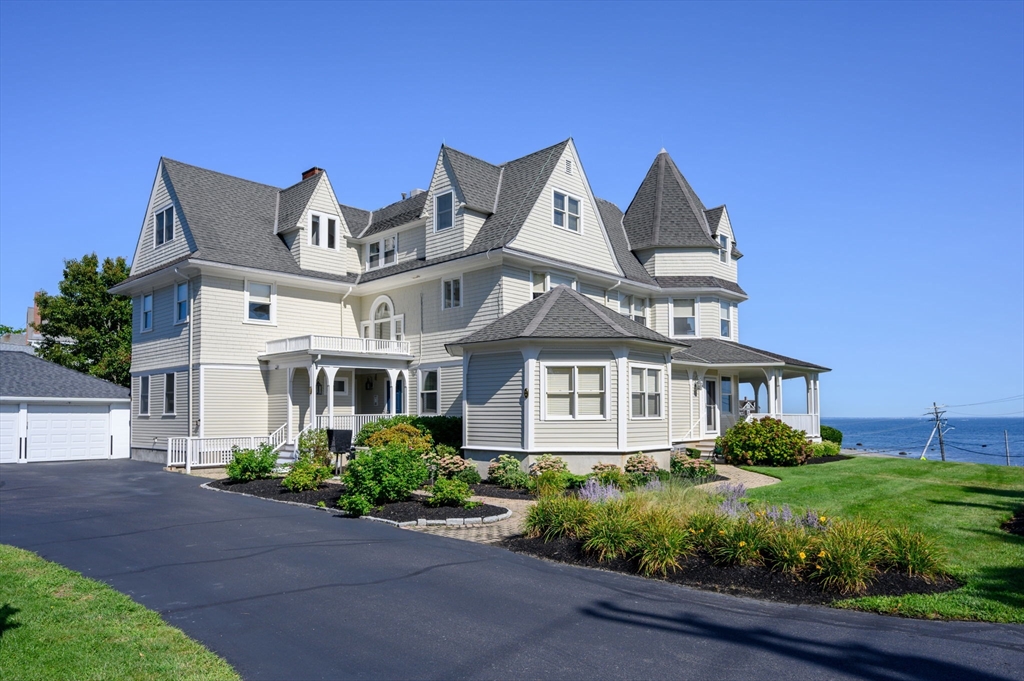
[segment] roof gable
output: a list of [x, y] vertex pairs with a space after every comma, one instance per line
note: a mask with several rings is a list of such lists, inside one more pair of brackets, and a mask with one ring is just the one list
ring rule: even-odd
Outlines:
[[492, 214], [495, 210], [502, 169], [487, 162], [446, 146], [442, 146], [442, 153], [466, 204], [469, 209], [488, 215]]
[[276, 233], [284, 233], [297, 228], [315, 192], [324, 178], [325, 173], [321, 172], [307, 178], [292, 186], [280, 191], [274, 228]]
[[666, 151], [662, 150], [657, 156], [627, 209], [623, 221], [632, 249], [636, 250], [657, 246], [680, 247], [717, 247], [701, 201]]
[[[158, 163], [157, 170], [131, 265], [132, 274], [170, 263], [186, 257], [197, 249], [197, 245], [182, 207], [167, 171], [167, 159], [161, 158]], [[171, 242], [166, 242], [159, 246], [155, 245], [155, 213], [161, 211], [169, 205], [174, 207], [174, 237]]]

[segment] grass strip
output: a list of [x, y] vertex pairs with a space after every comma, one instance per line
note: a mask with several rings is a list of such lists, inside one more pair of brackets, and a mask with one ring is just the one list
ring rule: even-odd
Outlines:
[[1024, 468], [976, 464], [865, 457], [819, 465], [787, 468], [744, 467], [780, 479], [781, 483], [749, 491], [749, 497], [774, 503], [814, 509], [832, 516], [847, 518], [859, 517], [886, 524], [905, 525], [933, 539], [944, 550], [950, 573], [965, 584], [962, 588], [943, 594], [856, 598], [837, 602], [840, 607], [916, 617], [1024, 623], [1024, 537], [1009, 534], [999, 528], [1024, 502]]
[[240, 678], [226, 662], [176, 628], [165, 623], [157, 614], [104, 584], [41, 558], [33, 553], [7, 545], [0, 545], [0, 678], [25, 680], [154, 679], [191, 679], [236, 680]]

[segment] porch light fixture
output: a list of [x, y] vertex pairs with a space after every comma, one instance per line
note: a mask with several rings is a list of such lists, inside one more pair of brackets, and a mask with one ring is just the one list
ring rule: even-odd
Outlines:
[[365, 389], [368, 391], [373, 389], [373, 381], [371, 378], [367, 378], [365, 385]]

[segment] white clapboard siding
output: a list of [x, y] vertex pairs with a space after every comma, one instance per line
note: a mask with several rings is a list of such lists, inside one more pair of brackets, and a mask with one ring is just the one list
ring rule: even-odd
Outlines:
[[462, 365], [441, 367], [439, 374], [440, 384], [439, 410], [441, 415], [452, 416], [462, 416], [462, 410], [463, 372]]
[[[151, 270], [161, 265], [181, 258], [194, 250], [194, 242], [178, 203], [173, 200], [161, 161], [160, 168], [149, 203], [135, 257], [132, 262], [131, 275]], [[174, 207], [174, 227], [172, 240], [156, 247], [155, 236], [155, 212], [165, 208], [173, 203]]]
[[639, 258], [652, 276], [712, 276], [733, 282], [737, 282], [737, 261], [730, 256], [727, 263], [721, 263], [718, 248], [661, 248], [642, 251]]
[[[580, 168], [574, 145], [570, 142], [555, 165], [550, 177], [515, 238], [509, 245], [513, 248], [549, 257], [560, 257], [582, 266], [609, 273], [617, 273], [618, 269], [602, 228], [593, 196]], [[556, 189], [581, 200], [582, 228], [578, 233], [553, 225], [553, 193]], [[566, 162], [571, 164], [572, 173], [565, 172]]]
[[523, 358], [520, 352], [473, 355], [470, 360], [467, 394], [468, 418], [467, 446], [520, 448], [522, 444], [522, 420]]
[[[426, 258], [431, 259], [459, 252], [465, 249], [467, 244], [464, 232], [464, 223], [465, 211], [456, 207], [465, 200], [461, 192], [452, 179], [455, 175], [444, 159], [443, 153], [439, 153], [424, 209], [426, 236]], [[435, 232], [433, 219], [434, 197], [454, 189], [453, 204], [454, 209], [453, 226], [440, 232]]]
[[697, 419], [694, 408], [693, 384], [691, 380], [689, 370], [682, 367], [672, 366], [672, 396], [671, 400], [672, 420], [672, 438], [674, 442], [699, 439], [700, 434], [699, 426], [695, 426]]
[[188, 436], [187, 399], [187, 372], [170, 370], [175, 374], [175, 414], [164, 414], [164, 399], [165, 377], [163, 372], [149, 374], [150, 384], [149, 416], [140, 415], [141, 376], [132, 375], [132, 406], [131, 433], [132, 447], [145, 448], [166, 449], [168, 437]]
[[[614, 449], [617, 445], [617, 380], [614, 360], [610, 351], [602, 350], [557, 350], [545, 349], [540, 353], [534, 383], [531, 389], [538, 398], [534, 401], [534, 446], [536, 450], [555, 449], [585, 452], [593, 448]], [[608, 362], [610, 367], [606, 379], [606, 389], [609, 395], [607, 420], [541, 420], [541, 404], [544, 399], [541, 389], [541, 374], [544, 370], [542, 363], [547, 361], [591, 361]]]
[[530, 271], [506, 265], [502, 270], [502, 280], [501, 284], [502, 294], [501, 308], [503, 315], [511, 312], [528, 303], [532, 300], [532, 280]]
[[151, 331], [142, 332], [142, 315], [143, 295], [133, 297], [133, 342], [131, 371], [135, 373], [188, 363], [188, 324], [174, 324], [174, 288], [169, 286], [153, 290], [153, 318]]
[[268, 382], [273, 371], [260, 371], [258, 365], [250, 368], [230, 368], [204, 367], [203, 372], [203, 407], [204, 437], [264, 436], [278, 427], [280, 422], [271, 427], [268, 421]]
[[[299, 266], [303, 269], [339, 274], [358, 271], [358, 262], [353, 261], [354, 252], [346, 247], [346, 227], [325, 174], [321, 174], [317, 186], [300, 218], [297, 232], [288, 232], [286, 240]], [[313, 212], [321, 215], [320, 232], [322, 245], [327, 243], [328, 218], [336, 220], [336, 249], [330, 249], [310, 244], [310, 217]], [[281, 231], [294, 229], [294, 225], [280, 225]]]

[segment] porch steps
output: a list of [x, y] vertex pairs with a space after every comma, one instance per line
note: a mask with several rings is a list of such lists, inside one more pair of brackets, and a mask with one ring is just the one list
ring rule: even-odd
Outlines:
[[715, 439], [707, 439], [696, 442], [687, 442], [681, 443], [675, 446], [676, 449], [696, 449], [700, 451], [702, 459], [712, 459], [715, 446]]

